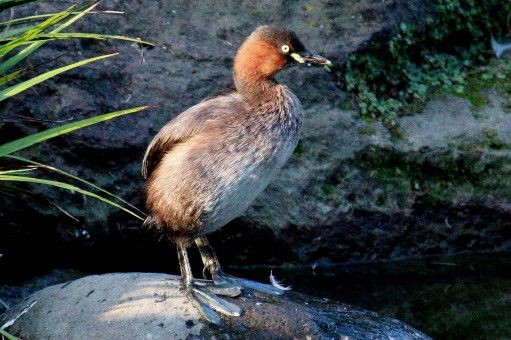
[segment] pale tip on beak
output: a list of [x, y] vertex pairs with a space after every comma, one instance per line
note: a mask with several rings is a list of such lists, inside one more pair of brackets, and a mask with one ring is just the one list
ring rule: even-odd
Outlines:
[[295, 53], [291, 53], [290, 56], [297, 62], [301, 64], [313, 65], [326, 66], [331, 66], [332, 62], [329, 60], [319, 55], [311, 53], [307, 51], [303, 51], [305, 52]]

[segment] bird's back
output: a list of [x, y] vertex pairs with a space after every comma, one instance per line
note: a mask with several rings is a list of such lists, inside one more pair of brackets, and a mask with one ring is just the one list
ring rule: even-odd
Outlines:
[[147, 195], [147, 202], [153, 218], [158, 225], [169, 228], [174, 234], [204, 234], [216, 230], [244, 212], [254, 199], [269, 183], [275, 173], [291, 155], [297, 143], [302, 123], [302, 108], [297, 98], [285, 86], [277, 85], [274, 92], [274, 98], [266, 104], [254, 106], [247, 104], [239, 93], [234, 92], [204, 101], [189, 109], [167, 124], [155, 138], [147, 150], [144, 162], [148, 178]]

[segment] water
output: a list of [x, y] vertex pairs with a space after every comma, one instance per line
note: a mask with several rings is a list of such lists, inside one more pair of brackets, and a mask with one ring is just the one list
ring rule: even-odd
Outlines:
[[[296, 291], [326, 297], [354, 305], [405, 321], [435, 338], [454, 339], [511, 338], [511, 253], [456, 256], [452, 257], [434, 257], [418, 260], [397, 261], [375, 264], [353, 264], [314, 268], [314, 265], [308, 267], [280, 269], [274, 270], [274, 275], [293, 286]], [[262, 278], [268, 275], [268, 269], [259, 268], [255, 271], [241, 268], [236, 268], [237, 275], [254, 278]]]

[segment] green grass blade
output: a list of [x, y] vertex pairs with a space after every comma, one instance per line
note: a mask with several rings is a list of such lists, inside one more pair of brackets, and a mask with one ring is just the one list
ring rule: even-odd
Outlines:
[[41, 142], [76, 130], [102, 122], [121, 116], [141, 111], [149, 108], [149, 106], [143, 106], [139, 107], [118, 111], [97, 116], [66, 124], [45, 130], [4, 144], [0, 146], [0, 157], [2, 157]]
[[8, 340], [22, 340], [8, 333], [5, 330], [1, 329], [0, 330], [0, 336], [2, 336], [6, 338]]
[[114, 56], [118, 54], [117, 52], [113, 54], [109, 54], [87, 59], [62, 67], [52, 70], [35, 77], [23, 82], [17, 84], [0, 91], [0, 102], [10, 97], [18, 94], [38, 84], [69, 70], [85, 65], [89, 63]]
[[[8, 59], [4, 62], [0, 63], [0, 74], [3, 74], [33, 53], [46, 42], [44, 41], [40, 41], [34, 43], [27, 47]], [[60, 25], [49, 33], [58, 33], [64, 29], [68, 27], [78, 20], [84, 15], [88, 13], [97, 6], [97, 3], [88, 6], [79, 8], [84, 10], [72, 16], [73, 17]], [[52, 15], [53, 16], [58, 15], [63, 12], [59, 12]]]
[[124, 211], [133, 216], [143, 221], [145, 219], [128, 209], [104, 197], [91, 192], [80, 188], [70, 184], [58, 181], [44, 179], [32, 177], [15, 175], [0, 175], [0, 181], [4, 181], [23, 182], [29, 183], [42, 184], [56, 187], [80, 193], [85, 195], [99, 200], [112, 206]]
[[[52, 16], [57, 13], [48, 13], [46, 14], [42, 14], [30, 16], [23, 17], [9, 20], [8, 21], [0, 22], [0, 27], [20, 25], [30, 23], [36, 21], [40, 21], [44, 19]], [[118, 11], [111, 11], [105, 10], [107, 11], [88, 11], [84, 14], [124, 14], [124, 12]], [[74, 15], [82, 13], [81, 10], [77, 10], [70, 13]]]
[[50, 32], [51, 33], [58, 33], [66, 28], [70, 26], [85, 15], [86, 14], [91, 12], [99, 3], [99, 2], [90, 1], [85, 5], [79, 8], [78, 14], [74, 11], [70, 11], [70, 14], [75, 13], [70, 20], [67, 21], [60, 25], [55, 29]]
[[[10, 155], [5, 156], [5, 157], [23, 162], [40, 167], [47, 170], [55, 172], [61, 175], [66, 176], [80, 182], [85, 184], [95, 189], [116, 199], [125, 204], [139, 213], [145, 216], [145, 213], [133, 205], [126, 201], [120, 197], [102, 188], [86, 180], [65, 171], [46, 164], [45, 164], [28, 159], [18, 156]], [[30, 170], [28, 169], [20, 169], [16, 171], [25, 170]]]
[[[115, 35], [98, 34], [94, 33], [87, 33], [76, 32], [72, 33], [64, 33], [46, 34], [42, 34], [37, 37], [38, 41], [56, 40], [79, 39], [91, 39], [104, 40], [109, 39], [126, 41], [139, 43], [150, 46], [155, 46], [154, 44], [140, 39], [141, 38], [134, 38], [125, 36]], [[0, 43], [7, 42], [13, 40], [13, 38], [0, 38]], [[34, 41], [28, 41], [23, 44], [31, 43]]]
[[2, 86], [7, 83], [23, 75], [26, 71], [26, 69], [22, 69], [8, 74], [4, 76], [0, 77], [0, 86]]
[[65, 10], [57, 13], [51, 17], [40, 23], [34, 26], [23, 34], [15, 39], [4, 45], [0, 46], [0, 58], [4, 56], [15, 48], [28, 41], [33, 40], [38, 36], [43, 33], [49, 28], [55, 25], [59, 22], [63, 20], [70, 15], [71, 11], [77, 6], [73, 5]]
[[[46, 42], [56, 38], [50, 39], [48, 38], [34, 42], [31, 40], [20, 41], [17, 46], [21, 46], [30, 43], [30, 46], [26, 47], [19, 52], [2, 63], [0, 63], [0, 74], [3, 74], [33, 53]], [[96, 7], [98, 3], [94, 3], [88, 7], [82, 7], [83, 11], [73, 12], [73, 17], [50, 32], [49, 35], [53, 35], [57, 34], [64, 29], [68, 27], [85, 15], [92, 13], [92, 10]], [[113, 39], [131, 41], [144, 44], [150, 46], [155, 46], [151, 43], [140, 39], [113, 35], [109, 36], [105, 35], [101, 39]], [[95, 38], [92, 36], [87, 37], [81, 37], [84, 38]], [[74, 38], [80, 38], [79, 36]], [[57, 13], [53, 15], [59, 14]]]
[[32, 27], [30, 26], [20, 26], [22, 27], [10, 28], [6, 31], [4, 31], [0, 32], [0, 38], [4, 40], [6, 40], [9, 38], [14, 39], [15, 35], [16, 36], [24, 33]]
[[31, 168], [33, 169], [17, 169], [2, 171], [0, 171], [0, 175], [5, 175], [14, 174], [22, 172], [32, 171], [35, 169]]
[[17, 6], [23, 4], [31, 2], [37, 1], [39, 0], [0, 0], [0, 11], [7, 9], [11, 7]]
[[57, 13], [46, 13], [48, 14], [44, 14], [29, 16], [24, 17], [8, 20], [9, 21], [0, 22], [1, 27], [17, 25], [29, 23], [35, 21], [42, 20], [52, 16], [56, 14]]

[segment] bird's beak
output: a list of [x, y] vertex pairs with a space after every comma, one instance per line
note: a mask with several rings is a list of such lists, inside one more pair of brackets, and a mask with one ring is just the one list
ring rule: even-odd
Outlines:
[[295, 61], [300, 64], [315, 65], [324, 66], [328, 66], [332, 65], [331, 61], [319, 55], [317, 55], [307, 51], [303, 51], [305, 52], [295, 52], [290, 54], [291, 58]]

